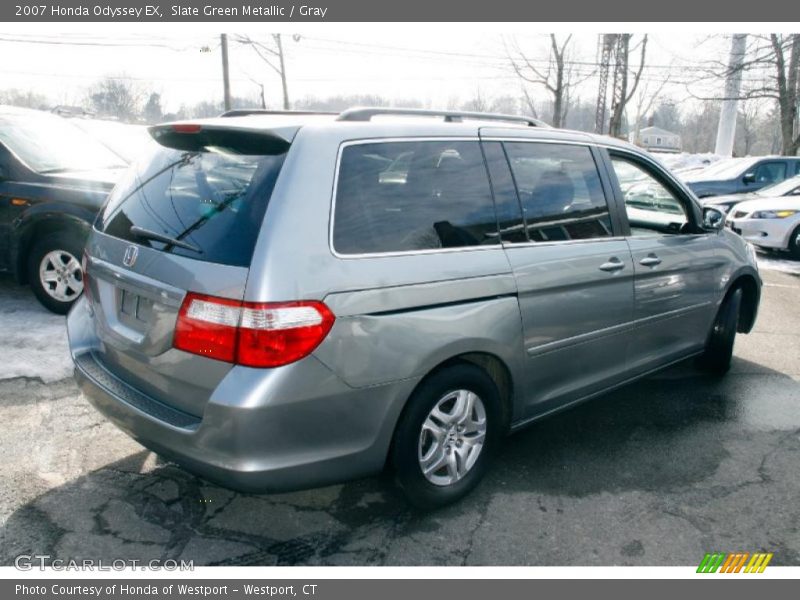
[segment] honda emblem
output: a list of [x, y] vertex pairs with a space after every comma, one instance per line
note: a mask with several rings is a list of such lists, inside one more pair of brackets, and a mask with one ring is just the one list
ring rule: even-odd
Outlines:
[[132, 267], [135, 263], [138, 256], [138, 246], [131, 245], [126, 248], [125, 253], [123, 259], [123, 264], [128, 267]]

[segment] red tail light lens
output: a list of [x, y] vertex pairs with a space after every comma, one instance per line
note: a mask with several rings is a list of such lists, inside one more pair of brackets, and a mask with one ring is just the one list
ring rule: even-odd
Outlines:
[[215, 359], [253, 367], [275, 367], [295, 362], [309, 354], [325, 339], [336, 318], [322, 302], [309, 301], [278, 303], [248, 303], [189, 293], [185, 298], [178, 317], [173, 344], [178, 349]]
[[234, 363], [238, 324], [241, 310], [241, 302], [190, 293], [185, 297], [178, 316], [173, 342], [174, 347], [195, 354]]

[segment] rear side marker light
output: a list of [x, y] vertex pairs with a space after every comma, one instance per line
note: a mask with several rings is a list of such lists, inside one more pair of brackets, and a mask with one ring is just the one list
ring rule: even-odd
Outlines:
[[310, 354], [326, 337], [335, 320], [335, 316], [323, 303], [315, 301], [305, 301], [278, 303], [251, 303], [213, 297], [188, 292], [181, 307], [176, 326], [173, 344], [177, 349], [231, 363], [254, 367], [277, 367], [297, 361]]

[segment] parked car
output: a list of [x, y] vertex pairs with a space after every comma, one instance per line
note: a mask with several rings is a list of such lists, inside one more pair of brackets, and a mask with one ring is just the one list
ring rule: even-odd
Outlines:
[[[723, 214], [712, 208], [702, 209], [690, 192], [647, 154], [618, 140], [549, 128], [531, 119], [484, 114], [356, 108], [338, 116], [256, 115], [161, 125], [150, 129], [161, 149], [132, 169], [113, 192], [95, 224], [85, 255], [87, 292], [67, 317], [70, 345], [79, 384], [96, 408], [145, 446], [224, 486], [254, 492], [278, 491], [329, 484], [372, 474], [390, 464], [409, 500], [423, 507], [441, 506], [465, 496], [485, 474], [504, 434], [690, 356], [718, 375], [729, 369], [735, 332], [750, 332], [756, 317], [761, 284], [752, 247], [722, 225]], [[670, 201], [634, 207], [635, 221], [626, 210], [626, 189], [648, 180]]]
[[770, 250], [787, 250], [795, 259], [800, 259], [800, 195], [765, 197], [736, 204], [727, 216], [726, 225], [749, 242], [758, 247]]
[[98, 119], [77, 118], [69, 121], [107, 147], [129, 164], [152, 148], [155, 144], [144, 125], [130, 124], [113, 121]]
[[751, 193], [709, 197], [703, 199], [701, 202], [704, 206], [713, 206], [727, 214], [733, 206], [745, 201], [797, 196], [800, 196], [800, 174], [793, 177]]
[[96, 214], [125, 165], [119, 157], [62, 118], [47, 112], [0, 106], [0, 270], [11, 271], [20, 283], [29, 283], [39, 301], [53, 312], [65, 314], [83, 290], [83, 284], [80, 259], [84, 243]]
[[740, 158], [722, 160], [705, 169], [684, 175], [683, 179], [687, 186], [700, 198], [715, 196], [753, 192], [769, 185], [773, 185], [793, 176], [800, 174], [800, 157], [768, 156], [770, 157]]

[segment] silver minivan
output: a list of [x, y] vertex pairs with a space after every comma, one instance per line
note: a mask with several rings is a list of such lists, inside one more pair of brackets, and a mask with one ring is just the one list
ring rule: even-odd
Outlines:
[[76, 376], [88, 400], [119, 427], [152, 450], [223, 486], [251, 492], [279, 491], [324, 485], [373, 474], [389, 466], [411, 502], [423, 507], [443, 506], [464, 496], [479, 483], [503, 437], [532, 422], [689, 357], [716, 375], [728, 371], [736, 332], [750, 332], [756, 318], [761, 284], [752, 247], [722, 227], [722, 214], [713, 208], [702, 209], [691, 192], [648, 154], [611, 138], [553, 129], [529, 118], [487, 114], [355, 108], [338, 115], [257, 112], [151, 127], [160, 148], [133, 167], [117, 185], [97, 219], [84, 254], [85, 294], [67, 318]]

